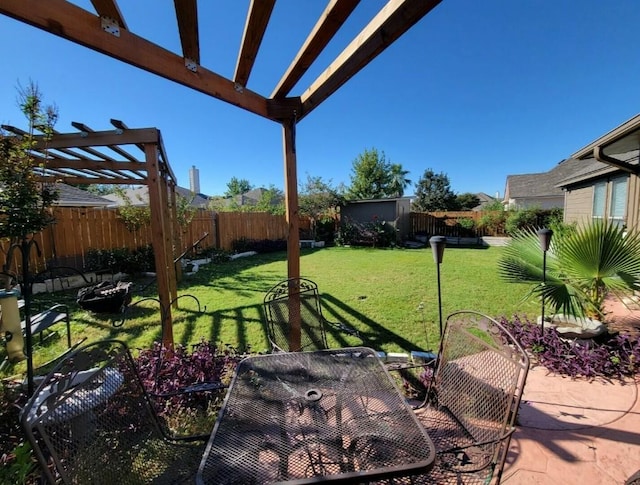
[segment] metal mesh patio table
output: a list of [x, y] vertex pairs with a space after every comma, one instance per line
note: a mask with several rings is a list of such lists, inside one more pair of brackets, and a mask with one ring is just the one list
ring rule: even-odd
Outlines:
[[198, 484], [252, 484], [275, 483], [302, 484], [329, 481], [351, 483], [424, 472], [432, 466], [435, 455], [433, 443], [373, 350], [366, 348], [348, 348], [313, 352], [281, 353], [249, 357], [239, 364], [203, 457], [197, 476]]

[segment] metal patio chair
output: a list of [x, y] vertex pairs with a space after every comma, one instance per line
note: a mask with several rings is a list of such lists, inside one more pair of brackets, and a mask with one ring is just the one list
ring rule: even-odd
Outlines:
[[423, 404], [416, 409], [417, 415], [435, 444], [437, 456], [434, 468], [426, 475], [414, 478], [413, 483], [481, 484], [500, 481], [529, 367], [529, 360], [525, 351], [507, 330], [494, 319], [473, 311], [461, 311], [448, 315], [434, 375]]
[[[328, 329], [357, 337], [359, 332], [346, 324], [328, 321], [323, 315], [320, 297], [316, 283], [306, 278], [290, 278], [275, 285], [267, 291], [263, 301], [265, 318], [266, 318], [268, 336], [274, 352], [291, 351], [303, 351], [320, 350], [328, 348], [326, 333]], [[300, 347], [291, 349], [289, 343], [290, 321], [290, 302], [291, 298], [299, 298], [300, 304], [301, 342]]]
[[125, 344], [115, 340], [107, 340], [86, 345], [71, 352], [46, 376], [21, 412], [21, 421], [46, 479], [50, 482], [106, 484], [151, 483], [181, 483], [193, 480], [204, 449], [204, 442], [172, 442], [163, 432], [136, 370], [134, 362]]
[[[30, 326], [32, 335], [40, 334], [40, 344], [45, 340], [44, 332], [48, 330], [54, 325], [60, 322], [66, 322], [67, 342], [68, 348], [71, 348], [71, 338], [69, 312], [67, 306], [63, 304], [54, 304], [44, 305], [32, 300], [31, 303]], [[12, 273], [0, 271], [0, 276], [7, 278], [8, 284], [12, 290], [20, 294], [20, 286], [17, 277]], [[20, 324], [23, 334], [26, 328], [26, 319], [22, 314]], [[18, 299], [18, 308], [23, 311], [25, 304], [24, 299]]]

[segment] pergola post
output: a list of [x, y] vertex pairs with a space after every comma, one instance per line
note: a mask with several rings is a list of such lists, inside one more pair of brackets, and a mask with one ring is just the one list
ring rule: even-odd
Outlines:
[[[162, 207], [165, 208], [161, 212], [163, 219], [164, 227], [166, 231], [165, 236], [165, 248], [166, 254], [169, 297], [169, 301], [173, 301], [173, 307], [177, 309], [177, 276], [174, 261], [174, 255], [178, 252], [176, 249], [179, 242], [176, 238], [178, 236], [175, 185], [173, 182], [167, 180], [166, 175], [161, 173], [161, 190], [160, 194]], [[167, 312], [168, 317], [171, 317], [170, 308]]]
[[[287, 251], [288, 279], [300, 277], [299, 211], [297, 181], [297, 165], [295, 139], [296, 120], [294, 116], [283, 121], [283, 140], [285, 183], [286, 219], [288, 226]], [[290, 349], [299, 349], [301, 345], [301, 319], [299, 293], [295, 288], [290, 288], [289, 308], [290, 330], [289, 341]]]
[[173, 349], [173, 336], [171, 310], [170, 306], [171, 282], [170, 272], [174, 270], [171, 246], [168, 242], [171, 234], [166, 224], [162, 202], [167, 202], [167, 186], [160, 172], [157, 146], [153, 144], [145, 144], [144, 148], [148, 174], [147, 182], [151, 212], [151, 222], [152, 238], [154, 242], [154, 252], [158, 290], [161, 308], [166, 310], [162, 322], [162, 345], [168, 349]]
[[[174, 221], [173, 228], [174, 247], [176, 247], [175, 254], [180, 254], [183, 249], [180, 245], [181, 241], [180, 234], [180, 227], [177, 218], [177, 201], [175, 188], [175, 184], [170, 183], [170, 190], [169, 192], [170, 196], [171, 220]], [[182, 280], [183, 273], [181, 261], [176, 262], [174, 257], [175, 276], [176, 278], [176, 284]], [[177, 309], [177, 290], [175, 295], [171, 294], [171, 301], [175, 300], [173, 306]]]

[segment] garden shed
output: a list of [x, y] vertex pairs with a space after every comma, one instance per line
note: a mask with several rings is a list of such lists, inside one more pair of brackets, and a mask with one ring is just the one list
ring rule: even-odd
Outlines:
[[401, 197], [399, 198], [371, 199], [367, 200], [356, 200], [347, 202], [341, 209], [341, 224], [352, 222], [363, 224], [371, 223], [375, 221], [380, 222], [384, 222], [395, 230], [399, 242], [409, 237], [410, 225], [410, 209], [411, 199], [407, 197]]

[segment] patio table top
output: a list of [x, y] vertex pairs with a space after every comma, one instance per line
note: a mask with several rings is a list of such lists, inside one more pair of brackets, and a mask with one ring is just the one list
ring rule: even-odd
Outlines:
[[279, 353], [246, 358], [239, 364], [203, 457], [197, 476], [198, 483], [224, 484], [233, 483], [277, 483], [302, 484], [323, 481], [344, 482], [365, 481], [393, 476], [403, 476], [426, 471], [432, 466], [435, 455], [434, 445], [373, 349], [354, 348], [292, 353]]

